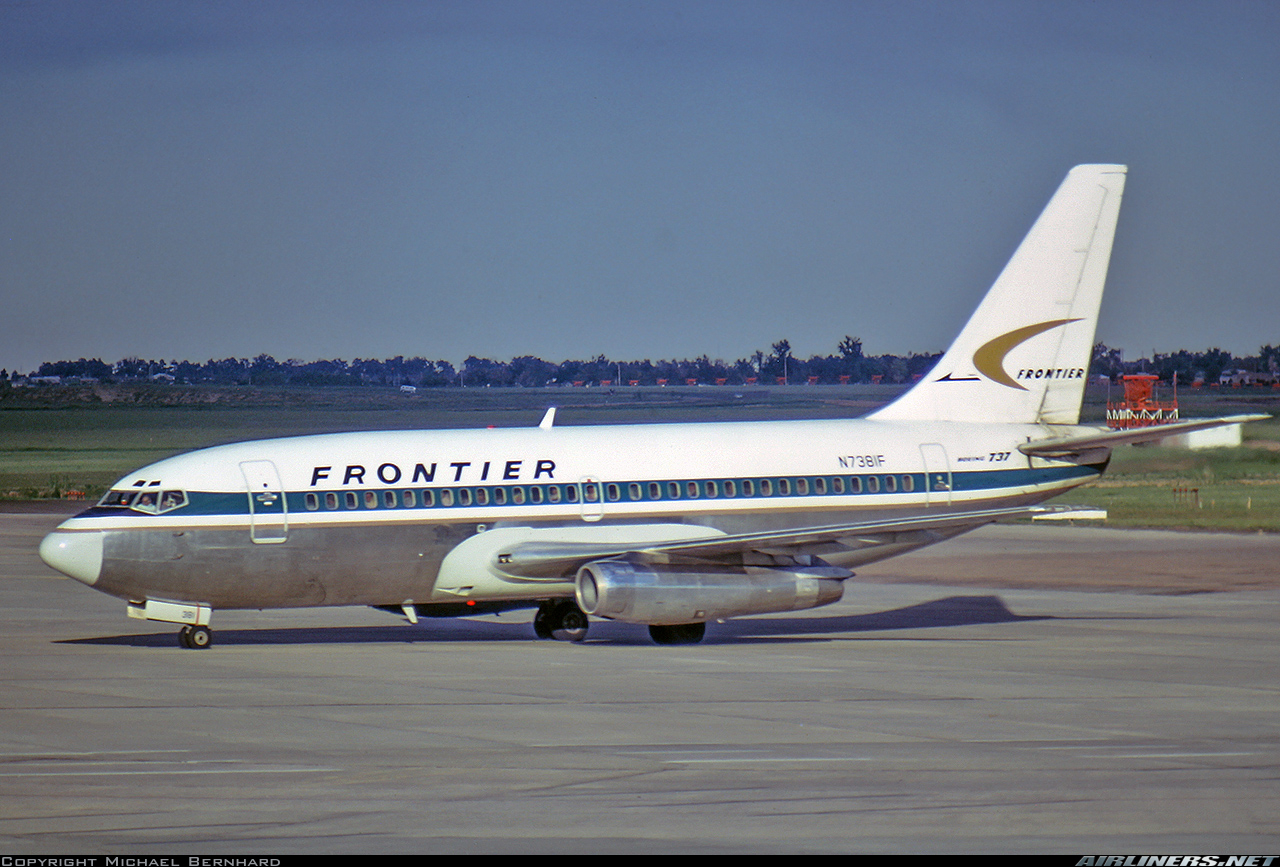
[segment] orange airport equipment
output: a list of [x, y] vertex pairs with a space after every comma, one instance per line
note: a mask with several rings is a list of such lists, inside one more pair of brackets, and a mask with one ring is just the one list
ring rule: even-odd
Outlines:
[[1107, 402], [1106, 418], [1109, 428], [1116, 430], [1146, 427], [1174, 422], [1179, 419], [1175, 385], [1175, 395], [1173, 401], [1158, 401], [1153, 398], [1153, 388], [1159, 377], [1152, 374], [1135, 374], [1121, 376], [1126, 394], [1123, 402]]

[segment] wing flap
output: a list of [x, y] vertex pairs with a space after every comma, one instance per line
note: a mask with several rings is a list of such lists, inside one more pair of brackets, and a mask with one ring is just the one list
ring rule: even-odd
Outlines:
[[653, 543], [609, 544], [540, 541], [518, 542], [497, 554], [492, 568], [513, 577], [535, 580], [572, 577], [584, 565], [595, 560], [632, 556], [653, 560], [680, 558], [726, 561], [753, 553], [767, 555], [827, 544], [856, 548], [903, 543], [903, 536], [931, 531], [945, 532], [952, 535], [1004, 518], [1024, 517], [1049, 510], [1043, 507], [1017, 507], [890, 519], [789, 530], [694, 538]]

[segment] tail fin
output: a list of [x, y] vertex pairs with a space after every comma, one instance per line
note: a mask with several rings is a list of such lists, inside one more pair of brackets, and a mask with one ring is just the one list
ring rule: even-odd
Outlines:
[[930, 373], [896, 401], [869, 416], [874, 419], [1075, 424], [1078, 420], [1097, 320], [1125, 179], [1125, 165], [1081, 165], [1072, 169], [954, 343]]

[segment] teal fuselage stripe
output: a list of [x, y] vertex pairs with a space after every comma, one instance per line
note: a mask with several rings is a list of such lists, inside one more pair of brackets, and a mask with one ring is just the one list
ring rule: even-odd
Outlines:
[[[853, 500], [869, 496], [923, 494], [930, 479], [933, 493], [945, 491], [948, 473], [882, 473], [859, 475], [754, 477], [743, 478], [673, 479], [595, 483], [594, 498], [579, 502], [586, 485], [571, 483], [528, 485], [483, 485], [436, 487], [392, 486], [287, 492], [285, 497], [289, 513], [390, 510], [448, 511], [463, 508], [495, 509], [539, 505], [581, 505], [587, 509], [618, 503], [673, 503], [714, 501], [797, 500], [832, 497]], [[1029, 488], [1101, 475], [1101, 466], [1062, 466], [1056, 467], [950, 472], [950, 489], [953, 493]], [[188, 491], [188, 504], [165, 515], [234, 516], [249, 514], [248, 499], [244, 492], [227, 493]], [[255, 511], [263, 515], [280, 512], [278, 501], [255, 503]], [[121, 508], [95, 507], [85, 514], [121, 514]], [[404, 491], [413, 491], [413, 505], [405, 506]], [[392, 493], [395, 506], [387, 506], [386, 491]], [[366, 503], [365, 493], [375, 494], [372, 507]], [[327, 495], [333, 495], [336, 508], [326, 502]], [[894, 490], [887, 489], [887, 478], [893, 478]], [[551, 488], [557, 488], [559, 496], [551, 500]], [[524, 502], [514, 502], [516, 489]], [[349, 503], [347, 494], [354, 494], [355, 505]], [[689, 497], [690, 484], [698, 493]]]

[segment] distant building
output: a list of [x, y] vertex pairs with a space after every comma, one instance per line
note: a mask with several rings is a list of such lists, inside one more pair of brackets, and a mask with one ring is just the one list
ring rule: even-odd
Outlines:
[[1219, 377], [1219, 385], [1235, 387], [1261, 385], [1273, 385], [1280, 381], [1280, 375], [1268, 372], [1257, 372], [1238, 369], [1233, 370], [1224, 370]]

